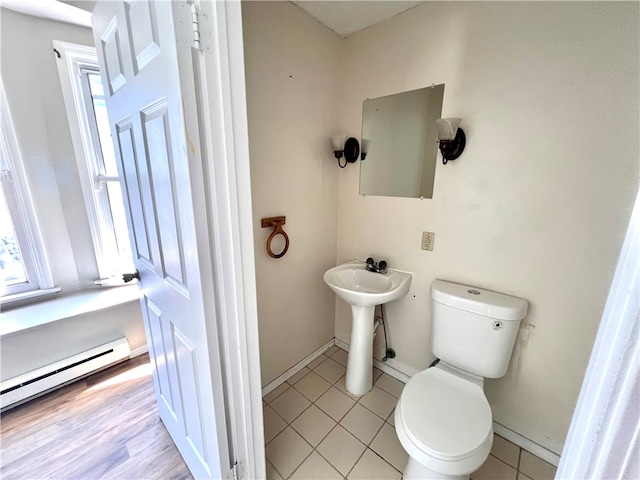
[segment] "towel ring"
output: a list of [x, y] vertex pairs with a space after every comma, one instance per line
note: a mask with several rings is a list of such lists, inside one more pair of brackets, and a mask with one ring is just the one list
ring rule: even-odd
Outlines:
[[[278, 217], [262, 218], [262, 228], [270, 227], [274, 227], [266, 242], [266, 249], [268, 254], [273, 258], [280, 258], [284, 256], [288, 250], [289, 246], [289, 240], [288, 236], [282, 227], [286, 222], [286, 216], [280, 216]], [[271, 241], [278, 235], [282, 235], [285, 241], [285, 245], [281, 253], [276, 254], [271, 249]]]

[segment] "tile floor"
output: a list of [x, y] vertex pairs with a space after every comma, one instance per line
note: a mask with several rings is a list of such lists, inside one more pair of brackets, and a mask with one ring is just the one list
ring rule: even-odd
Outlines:
[[[264, 397], [264, 420], [268, 479], [400, 479], [408, 457], [397, 438], [393, 420], [395, 404], [404, 386], [402, 382], [375, 368], [373, 374], [374, 388], [362, 398], [351, 397], [345, 390], [345, 380], [347, 352], [334, 346], [284, 383]], [[483, 466], [471, 476], [471, 480], [551, 480], [556, 468], [496, 434], [491, 454]]]

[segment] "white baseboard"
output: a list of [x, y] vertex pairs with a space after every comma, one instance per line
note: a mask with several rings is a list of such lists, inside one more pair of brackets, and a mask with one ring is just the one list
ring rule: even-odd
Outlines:
[[138, 356], [142, 355], [148, 352], [148, 346], [145, 344], [144, 346], [131, 350], [130, 357], [130, 358], [134, 358]]
[[271, 382], [262, 388], [262, 397], [263, 397], [285, 382], [294, 375], [329, 349], [335, 344], [335, 339], [332, 339], [313, 353], [309, 355]]
[[557, 467], [559, 463], [560, 457], [559, 455], [532, 441], [498, 423], [493, 422], [494, 432], [498, 435], [513, 443], [534, 455]]

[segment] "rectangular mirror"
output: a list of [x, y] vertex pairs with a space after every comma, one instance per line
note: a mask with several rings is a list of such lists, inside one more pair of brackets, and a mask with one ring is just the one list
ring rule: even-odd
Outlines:
[[422, 198], [432, 198], [437, 154], [437, 134], [436, 119], [441, 118], [444, 84], [363, 101], [362, 139], [370, 139], [370, 144], [366, 159], [361, 162], [360, 179], [360, 195], [371, 195]]

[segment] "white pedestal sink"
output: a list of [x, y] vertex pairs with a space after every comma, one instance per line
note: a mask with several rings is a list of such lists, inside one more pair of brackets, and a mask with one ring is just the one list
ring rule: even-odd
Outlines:
[[386, 303], [404, 296], [409, 290], [413, 273], [390, 269], [385, 274], [368, 271], [364, 263], [352, 262], [337, 266], [327, 271], [323, 276], [323, 280], [338, 296], [351, 305], [352, 313], [352, 324], [351, 341], [347, 367], [346, 388], [351, 394], [360, 396], [372, 389], [374, 314], [375, 306]]

